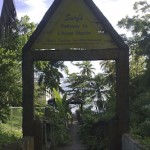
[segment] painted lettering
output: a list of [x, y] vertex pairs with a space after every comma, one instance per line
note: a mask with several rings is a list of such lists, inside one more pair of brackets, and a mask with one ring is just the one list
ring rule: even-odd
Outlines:
[[64, 20], [68, 21], [72, 21], [79, 22], [83, 20], [83, 16], [80, 14], [76, 16], [75, 16], [71, 14], [66, 14]]
[[62, 24], [59, 26], [63, 29], [79, 29], [80, 27], [80, 25], [76, 24]]
[[90, 35], [92, 33], [88, 31], [77, 31], [76, 34], [79, 35]]
[[64, 31], [58, 31], [58, 34], [59, 36], [64, 35], [74, 35], [74, 32]]

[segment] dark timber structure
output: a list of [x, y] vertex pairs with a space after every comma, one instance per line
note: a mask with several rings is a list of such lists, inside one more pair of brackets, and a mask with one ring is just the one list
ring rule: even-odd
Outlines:
[[[123, 133], [127, 133], [129, 129], [129, 104], [128, 100], [129, 68], [129, 49], [122, 39], [118, 34], [113, 28], [109, 22], [102, 13], [97, 7], [92, 0], [54, 0], [53, 4], [46, 13], [42, 20], [35, 31], [30, 38], [23, 48], [23, 58], [22, 62], [23, 78], [23, 128], [24, 150], [34, 150], [34, 141], [36, 133], [35, 134], [34, 128], [35, 124], [34, 119], [34, 61], [79, 61], [86, 60], [90, 61], [95, 60], [115, 60], [116, 64], [116, 115], [115, 119], [111, 123], [109, 130], [109, 150], [121, 150], [121, 138]], [[61, 22], [59, 25], [59, 21]]]

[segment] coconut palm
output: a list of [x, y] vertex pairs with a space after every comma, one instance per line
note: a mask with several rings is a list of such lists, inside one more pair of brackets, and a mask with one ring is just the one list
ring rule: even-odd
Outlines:
[[97, 106], [99, 110], [103, 110], [105, 106], [104, 107], [105, 103], [105, 98], [107, 94], [108, 91], [107, 86], [105, 82], [105, 77], [104, 75], [99, 73], [100, 74], [97, 74], [93, 79], [92, 77], [90, 84], [91, 84], [90, 88], [91, 86], [91, 90], [93, 93], [91, 98], [96, 100]]
[[93, 68], [93, 66], [91, 62], [89, 61], [83, 61], [82, 63], [78, 63], [74, 64], [82, 71], [80, 72], [82, 76], [92, 77], [92, 74], [96, 74], [94, 72], [95, 68]]
[[11, 33], [13, 29], [16, 25], [16, 18], [17, 14], [16, 13], [16, 9], [14, 3], [14, 1], [12, 0], [4, 0], [3, 3], [1, 14], [0, 19], [0, 39], [4, 38], [8, 35], [7, 34]]

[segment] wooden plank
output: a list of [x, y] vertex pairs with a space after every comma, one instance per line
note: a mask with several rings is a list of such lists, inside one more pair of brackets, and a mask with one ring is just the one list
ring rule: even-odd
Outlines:
[[116, 61], [116, 115], [118, 120], [117, 137], [118, 137], [117, 142], [115, 149], [121, 150], [121, 142], [122, 134], [130, 132], [129, 131], [129, 52], [127, 51], [120, 51], [120, 55], [118, 59]]
[[34, 104], [33, 98], [34, 96], [34, 71], [32, 57], [31, 52], [25, 51], [23, 51], [22, 69], [22, 73], [23, 87], [23, 98], [22, 96], [23, 102], [23, 136], [34, 136]]
[[46, 50], [40, 51], [42, 50], [37, 50], [33, 51], [33, 57], [34, 61], [48, 61], [52, 60], [61, 61], [73, 61], [92, 60], [114, 60], [118, 58], [119, 56], [119, 50], [117, 49], [105, 49], [101, 50]]

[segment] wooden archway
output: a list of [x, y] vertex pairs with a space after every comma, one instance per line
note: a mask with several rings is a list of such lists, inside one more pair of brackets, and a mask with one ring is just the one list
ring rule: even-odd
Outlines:
[[[124, 43], [122, 39], [113, 28], [106, 18], [101, 12], [95, 5], [92, 0], [75, 0], [77, 1], [69, 0], [55, 0], [51, 7], [47, 12], [35, 31], [30, 38], [26, 44], [23, 48], [22, 55], [22, 60], [23, 94], [23, 135], [24, 143], [26, 146], [25, 150], [34, 149], [34, 64], [33, 66], [34, 61], [80, 61], [105, 60], [115, 60], [116, 64], [116, 115], [115, 119], [112, 123], [110, 129], [110, 141], [109, 149], [114, 150], [121, 150], [121, 138], [123, 133], [127, 133], [129, 130], [129, 73], [129, 50], [128, 46]], [[78, 3], [74, 5], [78, 8], [78, 4], [83, 5], [83, 10], [88, 13], [91, 13], [96, 19], [94, 28], [96, 28], [98, 23], [102, 30], [96, 29], [98, 34], [100, 31], [102, 34], [99, 41], [95, 40], [86, 41], [88, 36], [88, 34], [92, 34], [93, 29], [92, 31], [86, 32], [85, 41], [79, 41], [75, 46], [65, 43], [60, 43], [56, 42], [57, 36], [55, 40], [55, 34], [49, 31], [53, 30], [57, 33], [58, 27], [55, 28], [54, 25], [50, 26], [56, 21], [54, 20], [63, 10], [63, 8], [68, 8], [70, 2]], [[86, 17], [85, 22], [88, 21], [88, 17], [83, 14], [82, 19]], [[88, 24], [93, 24], [89, 18]], [[51, 36], [54, 36], [54, 40], [47, 39], [52, 37]], [[68, 9], [69, 12], [75, 9]], [[105, 40], [103, 42], [103, 36]], [[70, 49], [74, 47], [74, 50]], [[46, 35], [48, 32], [49, 36]], [[64, 33], [71, 34], [66, 32]], [[90, 30], [90, 26], [88, 30]], [[64, 10], [67, 11], [67, 9]], [[75, 37], [78, 38], [78, 36]]]

